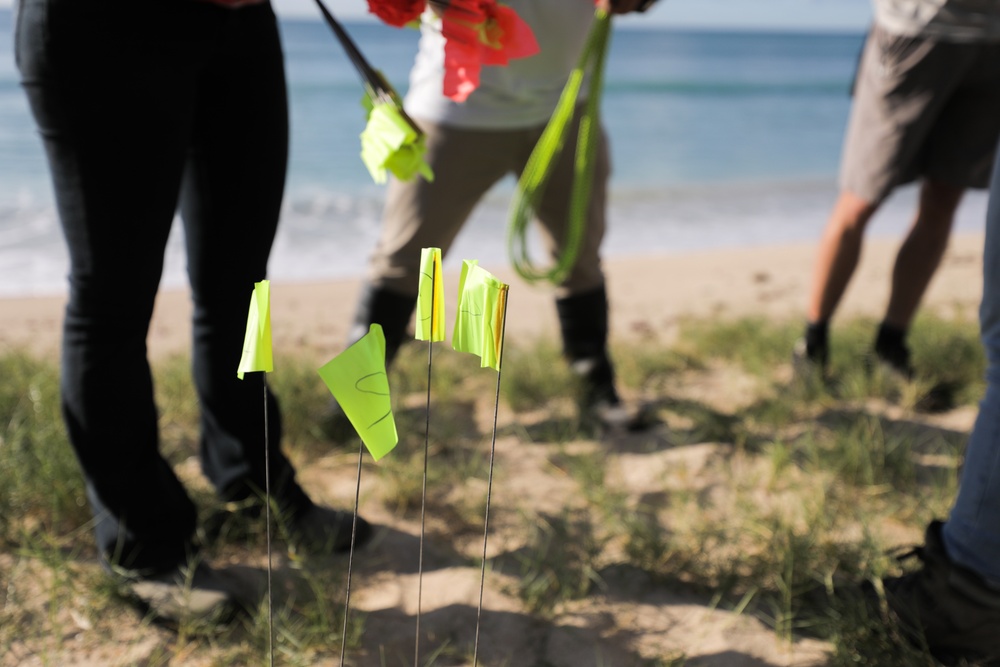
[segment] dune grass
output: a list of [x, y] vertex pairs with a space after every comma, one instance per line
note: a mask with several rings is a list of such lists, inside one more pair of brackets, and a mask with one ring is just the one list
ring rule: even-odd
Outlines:
[[[755, 616], [789, 645], [805, 636], [827, 641], [830, 665], [934, 664], [925, 653], [902, 642], [894, 628], [855, 600], [829, 594], [902, 569], [890, 552], [902, 542], [918, 543], [929, 520], [944, 517], [953, 499], [967, 431], [952, 431], [919, 410], [935, 385], [947, 386], [948, 410], [973, 408], [983, 392], [984, 361], [975, 323], [924, 316], [910, 338], [918, 375], [912, 383], [866, 370], [863, 361], [875, 324], [862, 319], [837, 325], [829, 380], [793, 378], [789, 361], [799, 325], [758, 319], [686, 322], [674, 345], [622, 343], [613, 350], [624, 395], [647, 403], [663, 423], [658, 440], [633, 437], [618, 449], [582, 430], [573, 416], [573, 382], [552, 340], [506, 349], [498, 419], [501, 435], [541, 447], [540, 460], [576, 491], [559, 511], [496, 501], [496, 531], [518, 546], [491, 563], [507, 592], [521, 601], [523, 613], [548, 622], [600, 595], [623, 569], [635, 573], [653, 589], [688, 591], [709, 607]], [[224, 629], [185, 628], [159, 636], [152, 651], [144, 642], [155, 627], [127, 612], [97, 566], [83, 484], [60, 419], [57, 364], [13, 349], [0, 358], [0, 570], [0, 666], [31, 659], [55, 665], [78, 650], [83, 635], [92, 651], [141, 652], [143, 664], [261, 664], [268, 645], [267, 609]], [[481, 533], [496, 374], [477, 373], [478, 359], [441, 351], [434, 356], [428, 497], [429, 533], [462, 563], [478, 568], [476, 536]], [[281, 559], [280, 598], [273, 611], [281, 665], [328, 664], [340, 651], [345, 563]], [[419, 518], [423, 476], [427, 348], [406, 345], [390, 375], [401, 442], [396, 452], [371, 470], [377, 482], [366, 498], [411, 527]], [[280, 357], [267, 383], [283, 404], [285, 446], [301, 471], [326, 459], [356, 460], [356, 443], [330, 443], [317, 423], [331, 397], [317, 377], [313, 360]], [[186, 357], [159, 360], [154, 367], [164, 453], [190, 483], [207, 525], [221, 508], [197, 473], [198, 416]], [[216, 524], [207, 555], [217, 561], [262, 563], [266, 539], [258, 522]], [[423, 665], [466, 665], [472, 648], [443, 637], [427, 645]], [[634, 489], [615, 472], [623, 456], [649, 457], [650, 488]], [[686, 448], [707, 454], [702, 464], [652, 464]], [[348, 647], [360, 647], [367, 626], [365, 614], [352, 611]], [[643, 657], [643, 665], [684, 665], [683, 652]], [[400, 664], [387, 648], [380, 664]], [[496, 484], [511, 480], [501, 466]]]

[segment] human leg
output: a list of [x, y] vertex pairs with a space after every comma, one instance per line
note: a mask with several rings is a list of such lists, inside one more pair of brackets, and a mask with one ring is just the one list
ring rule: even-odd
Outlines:
[[[607, 137], [602, 128], [598, 136], [593, 171], [583, 223], [585, 227], [576, 261], [565, 280], [556, 287], [556, 308], [563, 345], [563, 355], [580, 383], [578, 401], [582, 421], [600, 426], [638, 426], [639, 420], [623, 408], [615, 384], [614, 366], [608, 349], [609, 331], [609, 307], [600, 251], [606, 228], [607, 185], [611, 171], [610, 152]], [[569, 139], [554, 166], [536, 214], [550, 261], [554, 262], [565, 249], [570, 222], [575, 172], [576, 140]], [[524, 147], [522, 159], [526, 162], [537, 141], [539, 130]], [[568, 134], [573, 138], [577, 136], [582, 108], [578, 110]]]
[[580, 381], [580, 394], [578, 398], [583, 417], [592, 412], [619, 406], [621, 401], [615, 386], [615, 373], [607, 345], [609, 334], [609, 306], [605, 289], [601, 287], [590, 291], [557, 299], [556, 307], [563, 344], [563, 353], [572, 371]]
[[378, 323], [382, 328], [386, 346], [385, 355], [387, 367], [391, 365], [407, 335], [407, 328], [414, 312], [416, 296], [397, 292], [388, 288], [378, 287], [369, 282], [362, 285], [355, 309], [353, 326], [348, 333], [348, 342], [353, 343], [360, 339], [369, 332], [371, 323]]
[[947, 247], [955, 212], [965, 189], [943, 182], [926, 181], [922, 184], [919, 203], [914, 222], [898, 252], [892, 274], [890, 296], [885, 317], [875, 340], [874, 351], [877, 357], [908, 377], [912, 375], [909, 350], [904, 340], [915, 313]]
[[950, 86], [937, 93], [944, 101], [938, 106], [916, 161], [916, 169], [923, 179], [915, 220], [898, 253], [893, 271], [889, 303], [875, 346], [877, 357], [910, 375], [909, 354], [904, 339], [923, 296], [946, 250], [955, 214], [965, 188], [987, 188], [1000, 130], [1000, 44], [948, 45], [935, 49], [935, 57], [940, 59], [939, 70], [947, 69]]
[[[197, 108], [182, 197], [182, 215], [185, 226], [193, 304], [193, 371], [201, 409], [201, 449], [203, 470], [224, 500], [259, 500], [268, 489], [295, 546], [311, 551], [344, 551], [351, 546], [353, 516], [315, 504], [296, 481], [294, 468], [281, 450], [282, 426], [278, 401], [256, 373], [241, 380], [236, 375], [245, 333], [247, 305], [255, 282], [266, 278], [267, 262], [278, 222], [285, 180], [288, 133], [286, 90], [280, 41], [274, 15], [269, 5], [255, 5], [236, 11], [223, 10], [224, 19], [212, 41], [214, 50], [200, 72]], [[365, 543], [372, 533], [369, 523], [358, 517], [355, 546]]]
[[370, 259], [367, 281], [356, 311], [354, 327], [350, 335], [351, 342], [366, 334], [371, 323], [381, 324], [387, 340], [387, 361], [391, 360], [403, 340], [415, 306], [422, 248], [437, 247], [446, 255], [463, 225], [482, 196], [511, 169], [511, 132], [470, 130], [420, 123], [426, 135], [426, 159], [434, 174], [433, 182], [418, 177], [406, 182], [393, 179], [388, 188], [379, 239]]
[[806, 358], [825, 368], [828, 357], [828, 326], [853, 276], [861, 256], [864, 232], [868, 222], [877, 210], [878, 206], [848, 191], [842, 191], [838, 197], [820, 241], [814, 265], [807, 309], [807, 325], [804, 354]]
[[[959, 492], [943, 531], [945, 545], [950, 556], [954, 561], [988, 579], [1000, 589], [1000, 484], [1000, 379], [996, 356], [990, 356], [987, 390], [981, 403], [979, 413], [967, 445], [961, 476]], [[989, 342], [991, 355], [1000, 350], [997, 339]]]
[[[266, 489], [265, 463], [269, 466], [272, 497], [292, 516], [312, 508], [312, 504], [294, 479], [294, 469], [281, 451], [282, 425], [276, 397], [267, 391], [267, 434], [262, 406], [263, 385], [256, 374], [238, 380], [236, 372], [243, 346], [247, 306], [255, 282], [266, 278], [267, 262], [280, 214], [287, 159], [288, 123], [283, 64], [276, 23], [269, 5], [257, 5], [234, 11], [220, 10], [222, 15], [197, 81], [197, 103], [181, 203], [193, 304], [193, 338], [192, 367], [201, 410], [201, 450], [204, 472], [225, 500], [240, 500], [259, 497]], [[269, 456], [265, 462], [265, 439]]]
[[81, 464], [95, 518], [96, 539], [102, 555], [114, 564], [148, 573], [176, 567], [189, 554], [195, 526], [195, 508], [168, 463], [160, 456], [151, 374], [146, 355], [146, 336], [161, 272], [163, 253], [174, 213], [184, 159], [184, 141], [190, 121], [187, 76], [191, 61], [160, 28], [150, 30], [141, 43], [133, 36], [134, 25], [155, 25], [153, 10], [142, 3], [123, 5], [67, 1], [25, 0], [20, 9], [17, 43], [23, 84], [45, 144], [70, 261], [69, 294], [64, 323], [61, 378], [63, 412], [71, 444]]
[[876, 25], [869, 34], [856, 79], [855, 96], [845, 138], [840, 177], [841, 191], [821, 238], [808, 295], [806, 336], [801, 349], [802, 356], [822, 366], [826, 364], [828, 325], [841, 301], [860, 258], [866, 225], [895, 186], [914, 180], [923, 173], [928, 146], [933, 145], [935, 125], [957, 87], [956, 74], [965, 70], [968, 58], [948, 45], [917, 37], [902, 37], [890, 34]]
[[884, 581], [887, 602], [905, 630], [941, 658], [959, 657], [1000, 661], [1000, 639], [995, 631], [1000, 624], [1000, 168], [993, 173], [985, 241], [983, 298], [980, 311], [981, 335], [987, 358], [987, 389], [967, 445], [958, 494], [947, 522], [933, 522], [928, 528], [924, 545], [915, 551], [923, 563], [919, 569]]
[[1000, 587], [1000, 167], [995, 167], [992, 178], [986, 228], [983, 294], [980, 310], [981, 336], [987, 359], [987, 388], [979, 407], [979, 413], [967, 445], [958, 495], [943, 530], [944, 542], [952, 559], [989, 580]]
[[[607, 229], [607, 189], [612, 170], [608, 138], [604, 128], [599, 127], [592, 166], [592, 179], [586, 192], [587, 197], [582, 223], [584, 227], [576, 260], [566, 278], [556, 286], [556, 298], [563, 298], [592, 292], [604, 287], [605, 281], [600, 250]], [[571, 222], [571, 215], [576, 177], [576, 162], [577, 138], [582, 118], [583, 106], [578, 106], [571, 124], [567, 131], [568, 138], [551, 171], [541, 199], [535, 212], [542, 241], [552, 263], [565, 251]], [[525, 135], [520, 147], [519, 173], [526, 164], [540, 137], [544, 128], [539, 128]]]
[[842, 191], [834, 206], [820, 242], [814, 266], [807, 310], [807, 316], [810, 322], [828, 322], [833, 316], [853, 275], [861, 256], [864, 232], [868, 222], [877, 210], [878, 206], [848, 191]]

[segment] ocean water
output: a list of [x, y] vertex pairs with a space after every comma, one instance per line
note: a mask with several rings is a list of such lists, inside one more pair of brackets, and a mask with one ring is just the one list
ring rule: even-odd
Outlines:
[[[650, 253], [667, 255], [705, 249], [817, 240], [833, 200], [842, 138], [850, 105], [849, 91], [863, 35], [622, 29], [615, 30], [608, 58], [602, 115], [612, 143], [613, 177], [605, 253], [608, 257]], [[273, 280], [311, 280], [361, 275], [377, 233], [384, 189], [372, 181], [357, 155], [364, 122], [359, 78], [325, 23], [302, 19], [282, 21], [290, 94], [292, 144], [286, 200], [269, 274]], [[0, 9], [0, 296], [62, 293], [67, 263], [56, 219], [43, 153], [18, 82], [12, 55], [11, 11]], [[506, 262], [507, 205], [514, 183], [512, 178], [496, 185], [472, 216], [444, 264], [455, 268], [462, 258], [478, 258], [487, 269]], [[368, 58], [403, 93], [417, 43], [417, 32], [357, 21], [345, 26]], [[916, 192], [911, 186], [895, 193], [871, 225], [872, 235], [900, 234], [908, 225]], [[181, 231], [176, 223], [168, 248], [164, 285], [175, 286], [185, 283]], [[976, 191], [964, 201], [956, 226], [962, 230], [982, 230], [986, 196]]]

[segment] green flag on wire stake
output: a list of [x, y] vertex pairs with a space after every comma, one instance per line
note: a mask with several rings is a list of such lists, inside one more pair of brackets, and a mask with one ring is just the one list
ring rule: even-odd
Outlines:
[[444, 322], [444, 299], [442, 269], [442, 254], [440, 248], [423, 248], [421, 254], [420, 274], [418, 289], [418, 299], [416, 305], [416, 326], [415, 339], [420, 340], [427, 340], [433, 342], [443, 341], [445, 337]]
[[459, 285], [458, 305], [452, 338], [453, 350], [476, 354], [481, 358], [481, 366], [500, 370], [505, 325], [506, 303], [509, 286], [479, 266], [477, 260], [464, 260]]
[[272, 343], [270, 317], [269, 281], [264, 280], [255, 283], [250, 302], [243, 350], [237, 372], [237, 377], [242, 380], [245, 373], [258, 371], [269, 372], [273, 371]]
[[[594, 158], [600, 137], [599, 110], [606, 53], [610, 37], [611, 17], [605, 10], [597, 9], [595, 20], [577, 65], [571, 73], [552, 116], [521, 174], [510, 209], [510, 221], [508, 229], [508, 248], [513, 267], [522, 278], [529, 282], [548, 281], [556, 285], [566, 278], [576, 262], [583, 236], [593, 177]], [[588, 70], [590, 74], [590, 91], [579, 125], [574, 163], [574, 173], [569, 216], [562, 253], [550, 268], [540, 268], [530, 259], [527, 230], [542, 197], [551, 172], [561, 153], [570, 129], [583, 82]]]
[[380, 324], [372, 323], [368, 333], [318, 370], [319, 374], [342, 408], [376, 462], [393, 449], [399, 441], [393, 415], [385, 363], [385, 338]]

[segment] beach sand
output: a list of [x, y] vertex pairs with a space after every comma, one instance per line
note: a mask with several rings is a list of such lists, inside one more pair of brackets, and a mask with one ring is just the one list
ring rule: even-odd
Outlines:
[[[809, 244], [729, 249], [673, 255], [606, 259], [613, 340], [654, 339], [669, 341], [682, 317], [759, 315], [777, 318], [802, 318], [816, 246]], [[360, 283], [357, 279], [309, 283], [274, 282], [271, 286], [272, 328], [275, 351], [315, 354], [319, 361], [343, 349]], [[982, 234], [956, 234], [924, 301], [924, 308], [946, 315], [967, 314], [974, 317], [981, 295]], [[58, 350], [64, 296], [0, 299], [0, 345], [26, 348], [46, 355]], [[899, 241], [895, 239], [869, 239], [861, 263], [837, 314], [880, 317], [887, 300], [892, 263]], [[524, 283], [506, 267], [483, 266], [511, 285], [508, 307], [507, 334], [510, 341], [557, 336], [557, 324], [550, 291]], [[172, 289], [159, 295], [147, 345], [153, 358], [188, 350], [190, 331], [190, 300], [186, 290]], [[447, 286], [457, 286], [457, 274], [446, 274], [446, 312], [453, 312], [455, 295]]]
[[[494, 489], [490, 553], [497, 558], [487, 577], [482, 622], [481, 664], [492, 665], [499, 654], [516, 667], [545, 664], [554, 667], [627, 667], [683, 655], [693, 665], [716, 667], [759, 667], [826, 664], [828, 645], [815, 639], [782, 640], [757, 617], [717, 608], [709, 596], [675, 586], [652, 585], [640, 572], [604, 570], [600, 589], [561, 608], [556, 616], [542, 619], [526, 612], [515, 593], [518, 549], [525, 546], [523, 507], [552, 518], [581, 505], [576, 483], [552, 461], [564, 445], [533, 442], [514, 429], [498, 439], [498, 482]], [[752, 315], [801, 320], [815, 247], [809, 245], [711, 251], [672, 256], [616, 258], [606, 262], [615, 341], [671, 340], [683, 317], [733, 317]], [[362, 488], [362, 515], [383, 528], [353, 575], [352, 610], [366, 612], [362, 646], [351, 654], [351, 665], [407, 664], [412, 657], [417, 594], [416, 551], [421, 523], [411, 510], [405, 517], [377, 500], [375, 467]], [[447, 517], [428, 516], [429, 533], [421, 601], [425, 653], [443, 645], [463, 650], [473, 645], [480, 576], [475, 553], [482, 548], [482, 533], [452, 536]], [[275, 350], [312, 356], [319, 366], [342, 348], [359, 283], [351, 280], [312, 284], [272, 283], [272, 325]], [[605, 452], [608, 476], [635, 501], [662, 493], [665, 483], [705, 490], [717, 484], [732, 446], [715, 442], [618, 450], [604, 442], [580, 441], [565, 446], [575, 452]], [[172, 641], [167, 631], [122, 619], [110, 639], [81, 626], [67, 651], [47, 655], [59, 664], [144, 664]], [[981, 234], [955, 237], [927, 297], [925, 307], [947, 316], [975, 317], [981, 293]], [[26, 348], [43, 355], [56, 354], [63, 297], [0, 300], [0, 345]], [[878, 317], [884, 307], [897, 240], [871, 240], [839, 314]], [[548, 292], [524, 285], [500, 267], [484, 267], [511, 281], [507, 330], [510, 341], [557, 337], [554, 309]], [[339, 450], [299, 463], [300, 481], [316, 498], [345, 508], [353, 504], [357, 454]], [[190, 311], [185, 291], [162, 292], [148, 341], [152, 356], [161, 357], [187, 350]], [[728, 410], [740, 400], [738, 388], [724, 378], [697, 387], [706, 403]], [[490, 410], [470, 410], [466, 417], [488, 443]], [[947, 417], [959, 432], [971, 428], [974, 409]], [[197, 462], [192, 458], [182, 466], [181, 477], [198, 484]], [[13, 663], [31, 654], [30, 644], [12, 649]], [[297, 566], [278, 559], [278, 581]], [[192, 651], [184, 664], [210, 664]], [[258, 558], [247, 565], [260, 571], [264, 564]], [[486, 491], [471, 480], [466, 490]], [[919, 533], [901, 536], [918, 541]]]

